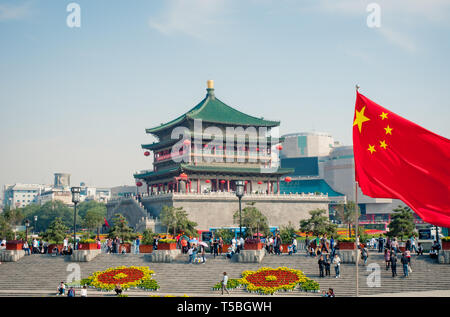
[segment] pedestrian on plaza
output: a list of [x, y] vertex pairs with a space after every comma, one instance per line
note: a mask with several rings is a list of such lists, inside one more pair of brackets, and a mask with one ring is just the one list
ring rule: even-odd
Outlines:
[[310, 252], [310, 242], [308, 236], [306, 236], [305, 239], [305, 245], [306, 255], [307, 257]]
[[409, 238], [406, 242], [405, 246], [405, 250], [411, 251], [411, 241]]
[[396, 272], [397, 264], [397, 258], [395, 252], [391, 252], [390, 257], [390, 261], [392, 273], [392, 277], [396, 277], [397, 275], [397, 270]]
[[211, 236], [210, 241], [210, 253], [213, 254], [214, 254], [214, 238], [215, 237]]
[[423, 255], [423, 248], [421, 244], [422, 243], [418, 243], [417, 255], [420, 256], [418, 255]]
[[410, 240], [411, 240], [411, 252], [413, 249], [415, 253], [416, 252], [417, 254], [416, 241], [415, 236], [413, 235]]
[[87, 288], [85, 284], [81, 290], [80, 295], [82, 297], [87, 297]]
[[70, 297], [75, 297], [75, 289], [74, 291], [73, 287], [69, 287], [71, 288], [68, 290], [67, 296]]
[[276, 246], [277, 254], [280, 255], [281, 255], [282, 245], [282, 240], [280, 235], [278, 233], [276, 241]]
[[368, 249], [367, 249], [366, 245], [363, 245], [363, 247], [361, 251], [361, 255], [363, 260], [364, 265], [366, 265], [368, 257], [369, 257]]
[[187, 255], [188, 253], [189, 258], [188, 263], [192, 263], [193, 259], [193, 247], [191, 246], [188, 250]]
[[405, 255], [408, 260], [408, 269], [410, 273], [412, 273], [411, 258], [411, 252], [409, 250], [405, 250]]
[[297, 253], [298, 242], [296, 237], [293, 237], [292, 246], [294, 255], [296, 253]]
[[139, 236], [138, 236], [135, 241], [135, 254], [139, 254], [140, 252], [139, 247], [140, 249], [140, 241]]
[[30, 255], [30, 249], [27, 241], [25, 241], [23, 245], [23, 249], [27, 255]]
[[115, 289], [116, 295], [121, 295], [123, 290], [122, 289], [120, 284], [118, 284], [120, 283], [116, 284]]
[[218, 246], [219, 242], [217, 238], [215, 238], [213, 242], [213, 247], [214, 259], [217, 255], [218, 257]]
[[390, 266], [390, 253], [389, 249], [386, 248], [384, 252], [384, 257], [386, 266], [386, 270], [388, 270]]
[[221, 287], [222, 295], [224, 294], [224, 289], [229, 295], [229, 292], [227, 288], [228, 278], [227, 273], [225, 272], [223, 272], [223, 278], [221, 284], [222, 282], [222, 289]]
[[331, 276], [330, 269], [331, 263], [330, 263], [331, 261], [330, 256], [327, 254], [326, 253], [324, 258], [325, 270], [325, 276]]
[[408, 277], [409, 269], [408, 263], [409, 264], [408, 258], [407, 258], [405, 253], [404, 252], [401, 258], [401, 261], [403, 268], [404, 277]]
[[274, 252], [274, 240], [272, 236], [270, 236], [269, 241], [269, 254], [273, 254]]
[[335, 268], [335, 272], [336, 276], [334, 277], [339, 278], [340, 276], [340, 264], [341, 260], [338, 254], [336, 253], [334, 257], [333, 262]]
[[57, 295], [61, 296], [65, 294], [65, 286], [64, 282], [61, 282], [57, 289], [57, 294], [55, 295], [59, 296]]
[[322, 255], [321, 255], [318, 261], [319, 269], [319, 275], [320, 277], [324, 277], [324, 274], [325, 262]]
[[333, 289], [331, 288], [329, 288], [328, 295], [328, 297], [335, 297], [335, 294]]
[[380, 235], [378, 239], [378, 252], [381, 253], [383, 249], [384, 243], [384, 239], [380, 233]]
[[244, 248], [244, 246], [245, 242], [243, 237], [241, 236], [239, 240], [239, 246], [242, 251]]
[[222, 255], [223, 251], [224, 242], [222, 238], [223, 237], [219, 237], [218, 247], [219, 247], [218, 249], [219, 255]]
[[202, 262], [204, 265], [206, 262], [205, 247], [203, 246], [201, 246], [201, 250]]

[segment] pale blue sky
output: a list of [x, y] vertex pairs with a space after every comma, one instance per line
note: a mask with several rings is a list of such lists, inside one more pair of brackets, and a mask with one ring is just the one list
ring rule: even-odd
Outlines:
[[[140, 144], [153, 142], [144, 130], [174, 118], [192, 107], [204, 97], [207, 79], [215, 79], [216, 96], [231, 106], [252, 115], [281, 121], [281, 134], [314, 130], [328, 132], [344, 144], [350, 144], [355, 95], [354, 84], [359, 83], [363, 94], [391, 110], [445, 137], [450, 138], [450, 42], [450, 2], [446, 0], [385, 0], [381, 1], [349, 0], [205, 0], [129, 1], [75, 0], [81, 7], [81, 28], [68, 28], [66, 6], [72, 1], [0, 0], [0, 183], [51, 183], [53, 171], [72, 173], [72, 184], [84, 181], [91, 185], [108, 186], [133, 183], [132, 172], [151, 168], [150, 160], [144, 157]], [[367, 4], [374, 2], [381, 6], [381, 28], [367, 28]]]

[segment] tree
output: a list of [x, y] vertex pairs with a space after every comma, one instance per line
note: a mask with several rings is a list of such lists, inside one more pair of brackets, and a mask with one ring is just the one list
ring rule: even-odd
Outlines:
[[172, 206], [171, 207], [164, 205], [166, 206], [163, 206], [162, 210], [159, 216], [162, 224], [166, 227], [166, 228], [167, 235], [171, 229], [175, 232], [177, 224], [176, 212], [176, 208]]
[[91, 209], [87, 211], [83, 220], [83, 225], [91, 231], [96, 228], [98, 228], [102, 225], [104, 218], [102, 214], [98, 212], [94, 209]]
[[136, 236], [137, 235], [133, 233], [133, 229], [128, 226], [128, 223], [126, 219], [123, 215], [119, 214], [115, 214], [114, 218], [112, 219], [113, 225], [111, 229], [110, 228], [109, 237], [112, 238], [118, 237], [120, 238], [124, 241], [129, 241], [133, 240]]
[[5, 220], [6, 221], [12, 226], [20, 225], [22, 222], [24, 218], [24, 214], [22, 210], [23, 209], [18, 208], [14, 209], [6, 208], [5, 209], [2, 214]]
[[[270, 231], [269, 229], [267, 217], [260, 212], [255, 206], [255, 202], [251, 202], [246, 204], [248, 205], [242, 210], [242, 224], [246, 229], [246, 236], [253, 236], [254, 232], [259, 236], [260, 232], [266, 236]], [[234, 213], [233, 218], [235, 223], [238, 224], [240, 219], [239, 214], [239, 209]]]
[[153, 240], [156, 235], [151, 229], [145, 229], [142, 236], [142, 244], [145, 245], [151, 245], [153, 244]]
[[316, 236], [327, 234], [330, 236], [336, 235], [337, 226], [329, 221], [329, 217], [325, 216], [327, 210], [321, 209], [310, 210], [309, 214], [312, 216], [308, 219], [300, 220], [300, 230], [304, 232], [311, 233]]
[[[339, 220], [343, 223], [348, 225], [348, 235], [350, 238], [352, 230], [351, 229], [351, 225], [354, 224], [356, 219], [355, 214], [355, 209], [356, 205], [354, 201], [349, 201], [345, 204], [340, 204], [334, 207], [336, 211], [336, 215]], [[358, 209], [358, 213], [357, 217], [359, 218], [360, 216], [359, 207]]]
[[198, 224], [189, 220], [187, 212], [182, 208], [184, 207], [163, 206], [160, 216], [161, 222], [166, 228], [167, 234], [172, 230], [174, 237], [177, 232], [183, 232], [191, 236], [198, 236], [195, 228]]
[[391, 215], [391, 221], [389, 224], [389, 232], [386, 234], [391, 237], [402, 237], [406, 236], [409, 237], [413, 234], [415, 230], [415, 226], [414, 219], [411, 209], [408, 207], [403, 207], [399, 205], [396, 209], [392, 210], [396, 213]]
[[94, 201], [86, 201], [80, 203], [77, 208], [78, 215], [79, 217], [84, 219], [89, 211], [94, 211], [102, 216], [102, 217], [106, 217], [107, 210], [105, 204], [100, 202]]
[[59, 217], [63, 221], [64, 225], [70, 228], [73, 228], [73, 208], [71, 208], [66, 205], [61, 201], [55, 200], [57, 201], [50, 201], [41, 206], [37, 205], [32, 205], [26, 206], [23, 210], [25, 215], [25, 219], [29, 219], [30, 224], [34, 224], [34, 216], [38, 216], [35, 231], [40, 232], [46, 231], [49, 226], [55, 218]]
[[226, 243], [231, 243], [232, 240], [235, 235], [233, 231], [229, 229], [220, 229], [216, 230], [214, 235], [217, 237], [222, 237], [223, 241]]
[[296, 234], [294, 226], [290, 220], [287, 226], [281, 226], [280, 230], [280, 234], [281, 240], [285, 243], [290, 243], [293, 237], [295, 237]]
[[56, 217], [52, 222], [43, 235], [43, 238], [49, 242], [60, 243], [63, 241], [69, 228], [65, 225], [60, 217]]
[[14, 238], [14, 233], [12, 230], [11, 226], [8, 222], [3, 216], [4, 215], [0, 215], [0, 239], [13, 240]]

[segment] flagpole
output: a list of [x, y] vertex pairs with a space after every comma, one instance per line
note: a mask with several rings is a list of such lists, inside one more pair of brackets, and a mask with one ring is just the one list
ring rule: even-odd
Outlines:
[[359, 230], [358, 229], [359, 225], [358, 208], [358, 183], [359, 182], [355, 181], [355, 219], [356, 217], [355, 226], [355, 231], [356, 251], [355, 259], [356, 267], [356, 297], [360, 296], [359, 295], [359, 281], [358, 276], [359, 270], [358, 266], [359, 254], [359, 239], [358, 234]]
[[[359, 281], [358, 277], [359, 273], [358, 263], [359, 257], [359, 244], [358, 229], [359, 225], [358, 208], [358, 183], [356, 180], [356, 171], [355, 174], [355, 224], [355, 234], [356, 250], [355, 254], [356, 274], [356, 297], [360, 296], [359, 295]], [[360, 87], [357, 83], [355, 87], [356, 89], [356, 93], [358, 93]]]

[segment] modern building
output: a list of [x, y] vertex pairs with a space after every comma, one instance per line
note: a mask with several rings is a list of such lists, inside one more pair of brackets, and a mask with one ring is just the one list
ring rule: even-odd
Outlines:
[[3, 199], [3, 203], [5, 207], [7, 206], [13, 209], [18, 208], [22, 208], [28, 205], [38, 203], [39, 196], [45, 191], [48, 186], [40, 184], [22, 184], [18, 183], [13, 185], [5, 185], [3, 191], [4, 198]]
[[241, 112], [227, 105], [216, 97], [213, 82], [208, 80], [207, 94], [205, 98], [193, 108], [184, 114], [166, 123], [145, 131], [157, 138], [157, 142], [142, 145], [145, 155], [149, 157], [153, 151], [153, 169], [134, 173], [137, 187], [144, 187], [145, 194], [139, 197], [138, 202], [141, 209], [131, 208], [135, 203], [131, 199], [126, 207], [124, 198], [107, 204], [109, 218], [120, 210], [136, 229], [148, 219], [154, 219], [158, 217], [164, 205], [184, 208], [200, 230], [206, 230], [212, 227], [235, 226], [233, 215], [238, 207], [238, 201], [235, 195], [236, 181], [244, 181], [244, 208], [246, 202], [256, 202], [256, 206], [267, 216], [271, 226], [285, 225], [290, 221], [297, 223], [302, 219], [309, 217], [308, 210], [319, 208], [328, 208], [328, 196], [323, 194], [285, 195], [281, 193], [280, 186], [286, 175], [292, 173], [293, 169], [279, 167], [279, 141], [276, 132], [280, 122], [254, 117]]
[[[285, 168], [294, 168], [294, 173], [290, 174], [293, 180], [289, 184], [281, 183], [281, 191], [296, 193], [308, 192], [327, 193], [333, 201], [330, 205], [330, 215], [334, 214], [334, 203], [340, 203], [346, 201], [356, 201], [356, 193], [353, 148], [352, 146], [344, 146], [334, 141], [330, 134], [316, 132], [296, 133], [282, 136], [284, 140], [281, 153], [281, 166]], [[398, 205], [405, 205], [402, 201], [394, 199], [378, 198], [372, 198], [363, 194], [358, 187], [358, 202], [361, 213], [360, 221], [364, 224], [381, 224], [377, 228], [385, 226], [390, 220], [390, 215]], [[423, 223], [421, 219], [416, 216], [416, 223]]]

